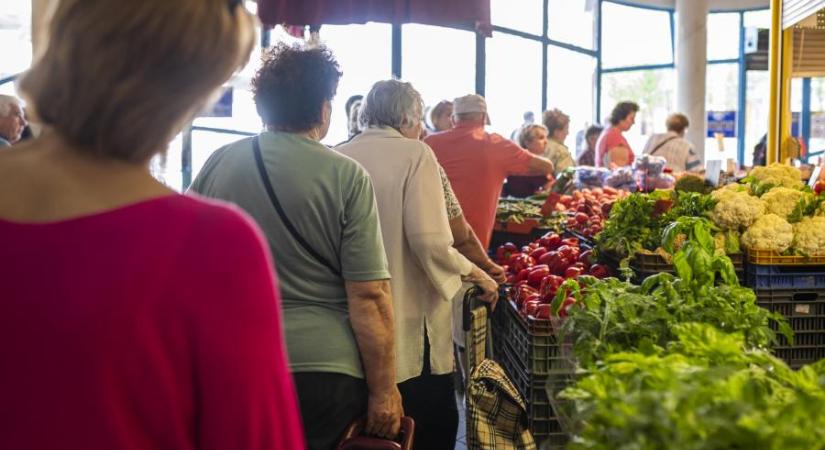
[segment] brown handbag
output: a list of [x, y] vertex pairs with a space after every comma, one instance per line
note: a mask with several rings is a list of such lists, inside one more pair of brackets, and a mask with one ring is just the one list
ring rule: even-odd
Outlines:
[[337, 447], [337, 450], [412, 450], [413, 446], [414, 428], [414, 422], [412, 418], [406, 416], [401, 418], [400, 431], [398, 441], [362, 435], [365, 427], [366, 419], [362, 418], [356, 420], [347, 427]]

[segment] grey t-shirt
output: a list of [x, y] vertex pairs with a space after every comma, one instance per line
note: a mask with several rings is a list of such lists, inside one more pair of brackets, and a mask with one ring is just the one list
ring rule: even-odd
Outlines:
[[218, 149], [209, 159], [189, 189], [204, 195], [236, 203], [254, 218], [266, 234], [276, 265], [283, 302], [285, 330], [291, 370], [295, 372], [331, 372], [363, 377], [358, 349], [349, 320], [344, 280], [369, 281], [390, 278], [373, 188], [369, 175], [357, 162], [305, 137], [291, 133], [265, 132], [259, 136], [263, 160], [275, 192], [287, 216], [298, 231], [314, 250], [340, 270], [343, 278], [336, 275], [302, 248], [283, 225], [267, 194], [255, 164], [251, 137]]

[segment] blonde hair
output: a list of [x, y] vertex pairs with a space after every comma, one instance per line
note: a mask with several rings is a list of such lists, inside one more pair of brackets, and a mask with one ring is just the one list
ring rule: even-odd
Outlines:
[[533, 135], [533, 129], [541, 129], [547, 132], [547, 128], [543, 125], [539, 124], [528, 124], [523, 126], [520, 130], [518, 137], [518, 142], [521, 147], [526, 149], [530, 143], [534, 140]]
[[143, 163], [162, 150], [187, 119], [239, 68], [247, 62], [254, 40], [253, 20], [240, 1], [214, 0], [147, 0], [120, 2], [105, 0], [60, 0], [51, 19], [48, 31], [48, 46], [20, 81], [20, 88], [35, 116], [80, 150], [98, 156]]

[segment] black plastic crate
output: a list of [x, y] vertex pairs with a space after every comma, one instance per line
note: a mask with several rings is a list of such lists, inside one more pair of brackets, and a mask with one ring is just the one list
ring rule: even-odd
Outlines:
[[524, 317], [519, 311], [515, 303], [508, 301], [506, 305], [506, 330], [509, 347], [505, 347], [505, 352], [509, 348], [510, 353], [521, 369], [527, 374], [540, 375], [546, 375], [553, 372], [567, 372], [572, 370], [571, 362], [562, 355], [562, 350], [554, 333], [551, 321], [547, 320], [536, 320]]
[[[637, 253], [634, 259], [630, 262], [630, 266], [633, 271], [635, 276], [634, 281], [640, 283], [649, 276], [663, 272], [675, 274], [675, 270], [672, 264], [667, 262], [661, 255], [655, 254]], [[731, 260], [740, 283], [746, 283], [745, 255], [741, 253], [728, 255]]]
[[508, 352], [502, 360], [502, 365], [513, 384], [524, 400], [526, 405], [528, 421], [528, 426], [539, 448], [562, 448], [569, 440], [569, 436], [563, 429], [560, 419], [555, 413], [546, 393], [547, 376], [534, 376], [526, 374], [512, 358], [512, 353]]
[[770, 265], [748, 264], [746, 268], [746, 285], [756, 290], [778, 290], [795, 289], [815, 290], [825, 288], [825, 265]]
[[[775, 355], [794, 368], [825, 358], [825, 285], [817, 289], [787, 289], [767, 290], [763, 289], [755, 290], [758, 305], [773, 312], [777, 312], [785, 317], [794, 333], [794, 341], [792, 346], [783, 335], [778, 335], [778, 343], [773, 350]], [[777, 323], [771, 323], [771, 328], [777, 331]]]

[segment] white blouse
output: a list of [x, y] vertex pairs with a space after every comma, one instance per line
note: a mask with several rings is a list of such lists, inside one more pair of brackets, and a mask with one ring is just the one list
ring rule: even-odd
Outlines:
[[395, 339], [397, 354], [397, 381], [402, 382], [422, 373], [425, 326], [431, 347], [430, 360], [433, 375], [451, 373], [454, 368], [451, 330], [453, 321], [451, 300], [462, 286], [461, 275], [467, 275], [472, 270], [473, 264], [452, 247], [453, 242], [436, 158], [430, 147], [421, 141], [405, 138], [396, 130], [389, 128], [371, 128], [335, 149], [363, 165], [372, 179], [376, 197], [384, 243], [390, 268], [395, 320]]

